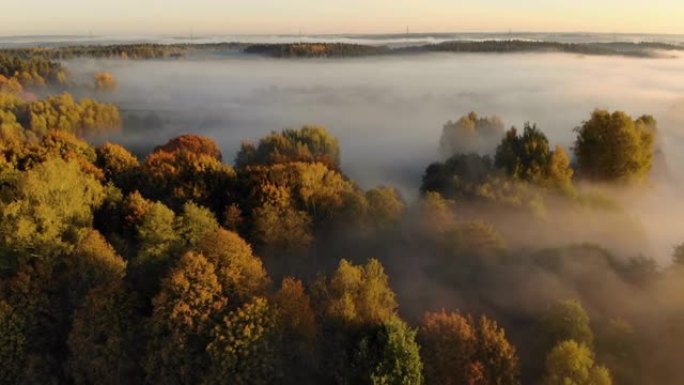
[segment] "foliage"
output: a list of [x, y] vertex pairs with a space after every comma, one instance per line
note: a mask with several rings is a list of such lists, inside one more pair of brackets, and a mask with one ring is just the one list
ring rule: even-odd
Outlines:
[[548, 355], [546, 363], [547, 373], [543, 383], [546, 385], [611, 385], [612, 381], [610, 373], [605, 367], [599, 366], [594, 364], [594, 355], [590, 348], [583, 343], [572, 340], [568, 340], [559, 342]]
[[428, 192], [423, 197], [418, 206], [418, 213], [419, 217], [418, 224], [420, 230], [425, 234], [440, 237], [448, 231], [453, 229], [456, 225], [456, 219], [454, 213], [454, 202], [443, 198], [438, 192]]
[[173, 225], [175, 220], [175, 213], [158, 201], [150, 204], [142, 215], [139, 223], [136, 227], [136, 238], [138, 245], [137, 255], [131, 260], [131, 278], [147, 298], [151, 297], [156, 291], [159, 280], [164, 274], [167, 268], [173, 264], [179, 244], [179, 238]]
[[519, 135], [515, 128], [511, 128], [506, 134], [497, 148], [494, 163], [496, 167], [504, 171], [507, 176], [539, 184], [563, 188], [567, 188], [570, 184], [573, 172], [569, 165], [569, 161], [565, 152], [559, 145], [554, 152], [550, 150], [548, 139], [536, 126], [526, 123], [522, 135]]
[[142, 369], [139, 365], [141, 350], [139, 343], [140, 333], [140, 320], [137, 311], [139, 306], [134, 293], [126, 289], [122, 282], [101, 284], [89, 292], [82, 306], [74, 314], [73, 325], [68, 338], [69, 354], [68, 370], [75, 384], [101, 384], [112, 385], [124, 383], [139, 384], [142, 379]]
[[580, 176], [593, 180], [613, 182], [640, 182], [645, 179], [652, 166], [654, 138], [657, 130], [656, 120], [647, 114], [635, 120], [623, 112], [619, 111], [611, 113], [605, 110], [595, 110], [592, 114], [590, 119], [577, 129], [578, 135], [574, 149], [579, 168]]
[[140, 164], [137, 158], [123, 147], [119, 145], [107, 142], [96, 149], [96, 165], [103, 171], [105, 179], [113, 182], [116, 186], [126, 190], [132, 188], [136, 183], [136, 178], [139, 171]]
[[147, 350], [148, 355], [145, 364], [148, 381], [153, 383], [180, 384], [199, 383], [210, 366], [209, 361], [204, 352], [211, 338], [211, 333], [215, 321], [226, 304], [228, 299], [222, 295], [222, 289], [213, 265], [200, 254], [189, 252], [183, 255], [162, 282], [160, 291], [153, 301], [153, 314], [150, 322], [151, 340]]
[[82, 172], [76, 162], [66, 162], [56, 157], [40, 164], [31, 170], [21, 173], [14, 186], [2, 188], [3, 199], [0, 208], [0, 227], [2, 255], [0, 259], [0, 266], [6, 269], [33, 259], [51, 259], [60, 253], [73, 250], [73, 242], [79, 229], [92, 226], [92, 210], [100, 204], [103, 198], [103, 188], [94, 178]]
[[378, 324], [390, 319], [395, 314], [397, 306], [395, 295], [389, 286], [388, 278], [381, 264], [376, 259], [371, 259], [364, 265], [355, 265], [343, 259], [334, 273], [330, 278], [325, 289], [325, 312], [328, 317], [345, 322], [361, 324]]
[[272, 204], [267, 203], [253, 211], [254, 219], [253, 239], [259, 244], [263, 245], [272, 252], [278, 250], [287, 253], [295, 253], [304, 251], [312, 244], [313, 240], [310, 217], [304, 212], [296, 210], [290, 206], [279, 207]]
[[103, 132], [120, 128], [121, 121], [118, 109], [113, 105], [99, 103], [91, 99], [85, 98], [77, 103], [69, 93], [62, 94], [30, 103], [27, 108], [29, 118], [27, 128], [40, 135], [46, 134], [51, 129], [59, 129], [80, 135], [91, 133]]
[[358, 342], [352, 354], [351, 370], [344, 375], [338, 383], [349, 384], [390, 385], [419, 385], [423, 384], [422, 370], [423, 366], [419, 352], [419, 347], [415, 340], [416, 331], [412, 330], [402, 321], [396, 317], [391, 317], [380, 325], [369, 329]]
[[151, 198], [160, 200], [172, 207], [178, 207], [186, 201], [192, 201], [218, 212], [226, 189], [234, 176], [233, 169], [229, 166], [222, 164], [220, 160], [220, 153], [216, 144], [207, 138], [195, 136], [186, 136], [173, 139], [163, 146], [157, 147], [143, 162], [141, 169], [145, 194]]
[[494, 171], [491, 159], [487, 156], [482, 156], [475, 154], [455, 154], [443, 163], [434, 163], [428, 166], [422, 179], [421, 190], [422, 193], [427, 193], [428, 191], [437, 192], [448, 198], [471, 198], [475, 196], [475, 192], [478, 186], [486, 182], [488, 178]]
[[273, 384], [282, 376], [277, 348], [277, 330], [275, 313], [264, 298], [255, 297], [252, 301], [226, 315], [223, 319], [211, 332], [211, 341], [206, 349], [211, 361], [211, 373], [203, 383], [210, 384], [223, 384], [227, 382], [238, 385], [245, 384]]
[[[558, 147], [552, 152], [542, 132], [511, 134], [502, 141], [503, 164], [477, 154], [459, 154], [427, 168], [420, 199], [408, 205], [394, 187], [380, 187], [364, 191], [338, 169], [339, 155], [336, 140], [320, 129], [286, 130], [264, 139], [264, 149], [243, 147], [245, 164], [233, 169], [223, 164], [219, 146], [209, 138], [184, 134], [155, 149], [142, 164], [126, 148], [108, 143], [95, 148], [69, 131], [49, 129], [43, 135], [26, 128], [30, 100], [15, 91], [0, 92], [0, 287], [0, 383], [81, 384], [155, 383], [418, 384], [422, 382], [444, 384], [512, 385], [542, 381], [544, 356], [548, 354], [547, 383], [608, 384], [611, 377], [622, 384], [676, 383], [681, 373], [676, 357], [681, 356], [681, 268], [658, 266], [651, 258], [616, 255], [596, 245], [545, 246], [576, 238], [562, 222], [582, 228], [606, 212], [616, 215], [605, 234], [619, 234], [626, 244], [634, 233], [611, 229], [612, 225], [633, 225], [619, 209], [588, 193], [558, 194], [556, 189], [572, 182], [567, 155]], [[442, 312], [427, 314], [417, 333], [398, 314], [412, 320], [417, 311], [447, 303], [484, 316]], [[593, 324], [579, 302], [564, 301], [542, 308], [562, 294], [576, 296], [592, 311]], [[519, 344], [521, 364], [508, 336]], [[598, 359], [611, 373], [594, 363], [593, 345]], [[267, 268], [281, 284], [273, 286]], [[573, 202], [571, 213], [560, 209]], [[354, 259], [338, 261], [341, 253]], [[536, 212], [550, 212], [540, 220]]]
[[479, 117], [475, 112], [472, 112], [459, 118], [456, 122], [448, 121], [443, 127], [443, 131], [440, 140], [440, 151], [445, 158], [458, 154], [491, 154], [495, 148], [494, 143], [500, 138], [503, 133], [504, 125], [502, 121], [498, 116], [484, 117]]
[[472, 374], [470, 370], [477, 346], [476, 326], [471, 317], [467, 318], [458, 313], [448, 313], [444, 309], [439, 313], [425, 313], [418, 335], [418, 340], [421, 346], [421, 354], [423, 358], [426, 383], [432, 384], [455, 385], [473, 383], [468, 379]]
[[459, 313], [448, 313], [443, 309], [440, 313], [425, 313], [418, 336], [422, 348], [421, 353], [425, 367], [425, 374], [427, 383], [437, 383], [447, 385], [454, 384], [485, 384], [508, 385], [519, 384], [518, 360], [515, 348], [507, 340], [504, 331], [493, 321], [483, 316], [476, 323], [470, 315], [464, 316]]
[[63, 259], [64, 278], [69, 282], [67, 291], [74, 307], [78, 305], [90, 290], [99, 285], [113, 285], [124, 277], [126, 269], [126, 263], [116, 252], [103, 236], [95, 230], [89, 229], [80, 231], [79, 238], [72, 253]]
[[36, 56], [25, 57], [0, 52], [0, 75], [6, 78], [15, 79], [25, 86], [43, 86], [47, 84], [61, 84], [65, 82], [67, 78], [66, 70], [58, 63], [42, 57]]
[[196, 248], [215, 266], [218, 279], [223, 289], [223, 295], [230, 299], [232, 304], [238, 305], [248, 301], [251, 297], [264, 295], [270, 284], [270, 280], [260, 259], [252, 254], [251, 246], [237, 234], [223, 229], [219, 229], [215, 231], [207, 233]]
[[286, 58], [292, 57], [303, 58], [336, 57], [351, 57], [383, 54], [391, 51], [386, 47], [380, 47], [354, 44], [336, 43], [297, 43], [293, 44], [258, 44], [245, 47], [244, 52], [252, 54], [266, 54], [273, 57]]
[[398, 224], [403, 219], [407, 206], [405, 202], [396, 188], [384, 187], [379, 187], [367, 191], [365, 197], [368, 203], [368, 217], [374, 227], [380, 229], [385, 229]]
[[[282, 280], [281, 287], [274, 297], [274, 303], [276, 304], [279, 314], [279, 323], [284, 337], [290, 339], [295, 343], [300, 342], [305, 342], [311, 345], [316, 336], [317, 328], [315, 317], [311, 304], [310, 298], [307, 294], [301, 281], [290, 277]], [[306, 346], [302, 346], [299, 350], [306, 349]]]
[[115, 91], [118, 87], [118, 83], [114, 75], [108, 72], [97, 72], [94, 77], [95, 88], [100, 91], [110, 91], [108, 92]]
[[338, 140], [329, 134], [325, 128], [313, 126], [304, 126], [299, 129], [285, 129], [279, 133], [273, 132], [268, 136], [260, 140], [257, 146], [244, 142], [235, 160], [236, 167], [243, 168], [249, 165], [264, 165], [297, 161], [298, 162], [320, 162], [331, 168], [339, 168], [340, 157]]
[[212, 212], [191, 202], [188, 202], [183, 205], [181, 214], [175, 218], [174, 228], [175, 232], [181, 240], [183, 249], [192, 249], [198, 247], [207, 234], [217, 231], [219, 227], [218, 223]]
[[556, 302], [550, 306], [543, 316], [541, 322], [541, 327], [546, 336], [547, 343], [553, 346], [561, 341], [568, 340], [573, 340], [583, 344], [589, 347], [593, 346], [594, 337], [589, 322], [589, 316], [579, 302], [575, 300], [564, 300]]

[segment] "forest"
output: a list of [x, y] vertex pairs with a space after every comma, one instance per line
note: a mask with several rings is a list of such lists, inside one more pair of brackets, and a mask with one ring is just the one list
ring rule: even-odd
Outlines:
[[584, 55], [642, 57], [660, 57], [659, 51], [680, 51], [684, 48], [677, 44], [649, 42], [581, 43], [568, 43], [511, 39], [505, 40], [460, 41], [392, 47], [385, 45], [374, 45], [343, 43], [273, 43], [252, 44], [236, 42], [227, 43], [167, 44], [144, 43], [132, 44], [41, 47], [0, 49], [0, 74], [12, 73], [18, 69], [24, 69], [20, 62], [29, 61], [33, 67], [43, 68], [56, 60], [79, 58], [150, 59], [171, 59], [207, 55], [220, 55], [233, 52], [238, 52], [280, 58], [337, 58], [385, 55], [422, 54], [434, 52], [470, 53], [552, 52], [572, 53]]
[[[89, 143], [89, 134], [122, 129], [119, 107], [87, 98], [77, 100], [68, 92], [38, 97], [51, 85], [69, 86], [69, 72], [49, 56], [7, 54], [0, 58], [0, 384], [263, 384], [612, 385], [679, 384], [684, 372], [678, 360], [684, 352], [684, 297], [684, 245], [672, 245], [672, 263], [662, 266], [629, 248], [644, 237], [639, 225], [615, 196], [617, 191], [647, 189], [661, 163], [658, 123], [653, 116], [597, 109], [576, 125], [573, 148], [551, 144], [542, 128], [531, 122], [519, 127], [505, 127], [501, 118], [472, 112], [445, 123], [438, 146], [441, 158], [425, 165], [418, 200], [408, 201], [391, 185], [362, 190], [341, 168], [344, 150], [328, 129], [313, 125], [276, 130], [254, 142], [241, 142], [235, 159], [226, 159], [215, 140], [189, 132], [159, 144], [140, 157], [117, 143]], [[123, 48], [107, 50], [117, 57], [168, 57], [167, 48]], [[117, 80], [111, 73], [96, 73], [91, 87], [101, 92], [117, 92]], [[309, 56], [306, 51], [278, 49], [279, 55]], [[569, 233], [587, 242], [567, 242]], [[323, 44], [322, 52], [343, 47]]]

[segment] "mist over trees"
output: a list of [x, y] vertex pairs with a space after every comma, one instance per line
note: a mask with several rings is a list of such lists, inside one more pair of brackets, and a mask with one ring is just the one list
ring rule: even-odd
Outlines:
[[491, 154], [495, 148], [494, 145], [504, 131], [504, 123], [498, 116], [484, 117], [480, 117], [474, 112], [470, 112], [469, 114], [461, 117], [455, 122], [449, 121], [444, 125], [440, 142], [440, 151], [443, 156], [448, 158], [457, 153], [467, 154], [472, 153]]
[[[0, 253], [0, 383], [103, 384], [409, 384], [545, 385], [678, 384], [684, 375], [678, 359], [682, 353], [682, 246], [673, 247], [673, 265], [658, 267], [650, 257], [612, 247], [614, 239], [624, 244], [643, 236], [611, 193], [588, 189], [596, 180], [613, 188], [648, 184], [658, 126], [651, 116], [634, 120], [623, 112], [596, 111], [579, 127], [572, 160], [564, 147], [552, 144], [542, 129], [531, 123], [505, 131], [501, 119], [470, 114], [444, 125], [439, 147], [446, 159], [426, 166], [418, 200], [406, 201], [394, 186], [363, 189], [344, 173], [339, 139], [323, 127], [310, 126], [273, 132], [255, 143], [243, 142], [234, 160], [224, 159], [222, 149], [209, 137], [191, 134], [178, 135], [141, 156], [114, 142], [93, 146], [81, 137], [120, 125], [117, 107], [87, 99], [77, 102], [67, 93], [38, 100], [22, 88], [38, 86], [13, 77], [0, 83]], [[48, 80], [49, 71], [17, 62]], [[101, 75], [104, 89], [111, 79]]]

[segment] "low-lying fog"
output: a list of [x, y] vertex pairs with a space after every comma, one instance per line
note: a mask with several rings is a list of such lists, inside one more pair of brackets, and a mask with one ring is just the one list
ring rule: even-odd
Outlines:
[[[232, 161], [242, 140], [255, 140], [273, 130], [310, 124], [325, 126], [340, 139], [343, 169], [363, 187], [385, 184], [398, 186], [409, 200], [416, 196], [422, 172], [431, 161], [438, 160], [438, 144], [443, 124], [470, 111], [501, 116], [507, 126], [521, 126], [525, 121], [536, 122], [552, 141], [570, 147], [575, 137], [573, 130], [596, 108], [623, 110], [633, 115], [653, 114], [659, 122], [660, 136], [673, 182], [684, 174], [684, 97], [684, 57], [649, 59], [541, 53], [537, 54], [450, 54], [416, 55], [356, 59], [289, 60], [239, 55], [205, 59], [185, 59], [169, 61], [74, 60], [66, 63], [75, 80], [86, 83], [96, 71], [111, 71], [119, 81], [119, 90], [110, 94], [99, 94], [96, 98], [117, 104], [128, 118], [123, 133], [112, 136], [112, 140], [142, 151], [141, 143], [155, 145], [181, 133], [197, 133], [210, 136], [220, 144], [226, 161]], [[667, 192], [642, 198], [631, 205], [650, 229], [675, 225], [667, 222], [684, 217], [684, 204], [677, 204], [678, 183], [667, 183]], [[668, 237], [659, 243], [667, 246], [684, 240], [684, 230], [664, 235], [654, 229], [653, 236]], [[148, 112], [156, 112], [161, 121], [150, 117]], [[130, 119], [131, 114], [138, 117], [138, 124]], [[663, 206], [664, 195], [671, 204]]]

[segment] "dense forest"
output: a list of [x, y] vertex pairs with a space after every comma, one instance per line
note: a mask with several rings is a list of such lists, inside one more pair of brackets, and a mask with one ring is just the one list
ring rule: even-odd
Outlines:
[[[672, 264], [663, 267], [629, 247], [644, 237], [639, 226], [612, 193], [619, 189], [647, 189], [659, 152], [657, 121], [650, 115], [634, 117], [620, 111], [594, 110], [578, 125], [573, 149], [551, 144], [541, 128], [532, 123], [506, 129], [502, 118], [471, 113], [445, 124], [438, 146], [443, 157], [425, 167], [418, 200], [408, 203], [393, 186], [362, 190], [341, 168], [342, 151], [336, 138], [322, 126], [277, 130], [253, 143], [242, 143], [235, 159], [223, 159], [222, 150], [212, 139], [190, 133], [170, 139], [140, 158], [114, 142], [95, 145], [86, 142], [87, 134], [121, 127], [118, 107], [88, 99], [77, 101], [67, 93], [38, 98], [31, 91], [41, 86], [68, 83], [68, 74], [59, 64], [40, 57], [8, 57], [0, 61], [0, 374], [0, 384], [329, 384], [610, 385], [679, 384], [684, 375], [679, 359], [684, 352], [682, 284], [684, 280], [684, 246], [673, 247]], [[92, 81], [96, 89], [116, 93], [116, 78], [101, 72]]]
[[19, 63], [30, 59], [32, 68], [40, 67], [43, 74], [60, 77], [59, 71], [46, 70], [44, 66], [59, 65], [51, 61], [79, 58], [148, 59], [167, 59], [207, 55], [221, 55], [234, 52], [263, 55], [280, 58], [337, 58], [439, 52], [466, 53], [552, 52], [558, 52], [588, 55], [614, 55], [634, 57], [653, 57], [661, 55], [657, 51], [678, 51], [683, 49], [682, 45], [649, 42], [581, 43], [568, 43], [510, 39], [512, 40], [452, 41], [436, 44], [391, 47], [383, 45], [370, 45], [343, 43], [312, 43], [252, 44], [236, 42], [227, 43], [181, 44], [158, 44], [148, 43], [113, 45], [91, 45], [55, 47], [8, 48], [0, 49], [0, 76], [17, 71], [32, 73], [31, 69]]

